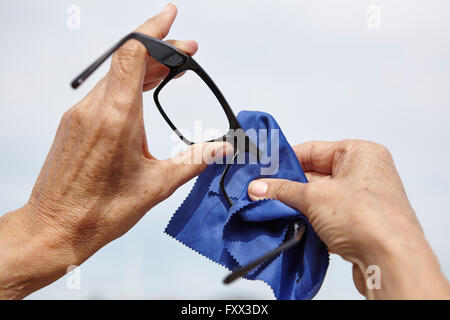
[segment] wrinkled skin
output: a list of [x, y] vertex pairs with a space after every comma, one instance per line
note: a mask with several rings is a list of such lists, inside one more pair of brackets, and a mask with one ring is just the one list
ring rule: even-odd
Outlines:
[[[144, 46], [135, 40], [130, 40], [114, 53], [109, 71], [86, 97], [63, 115], [52, 146], [35, 185], [28, 203], [22, 208], [0, 217], [0, 249], [2, 260], [0, 267], [0, 298], [21, 298], [64, 275], [68, 266], [79, 265], [107, 243], [121, 236], [139, 221], [147, 211], [170, 195], [181, 185], [200, 173], [210, 161], [231, 151], [228, 143], [207, 143], [194, 146], [171, 159], [157, 160], [151, 154], [148, 148], [143, 119], [142, 93], [155, 87], [168, 74], [168, 69], [149, 57]], [[167, 35], [177, 13], [176, 7], [169, 4], [163, 11], [140, 26], [136, 31], [161, 39]], [[173, 41], [167, 41], [191, 56], [197, 51], [197, 43], [193, 41]], [[192, 159], [204, 159], [198, 164]]]
[[[304, 213], [319, 236], [332, 252], [353, 263], [353, 278], [358, 291], [369, 298], [450, 298], [449, 286], [439, 267], [438, 263], [427, 242], [414, 212], [410, 204], [390, 153], [384, 146], [372, 142], [355, 140], [346, 140], [337, 142], [310, 142], [293, 147], [310, 183], [305, 184], [281, 179], [262, 179], [254, 181], [249, 185], [248, 194], [254, 200], [265, 198], [277, 199]], [[366, 285], [368, 277], [373, 272], [366, 269], [372, 265], [380, 266], [381, 276], [381, 289], [369, 289]]]

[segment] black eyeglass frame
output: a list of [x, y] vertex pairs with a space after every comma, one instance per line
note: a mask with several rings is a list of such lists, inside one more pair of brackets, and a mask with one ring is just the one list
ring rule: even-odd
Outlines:
[[[124, 37], [75, 78], [71, 83], [73, 89], [77, 88], [110, 56], [120, 47], [129, 40], [134, 39], [144, 45], [149, 55], [157, 61], [169, 68], [169, 73], [158, 86], [155, 90], [153, 96], [156, 105], [162, 116], [171, 128], [187, 145], [191, 145], [195, 143], [186, 138], [177, 128], [166, 114], [159, 101], [159, 93], [164, 87], [170, 81], [178, 75], [186, 71], [190, 70], [196, 73], [206, 84], [218, 100], [222, 107], [229, 123], [229, 130], [224, 136], [204, 142], [210, 142], [227, 141], [233, 145], [234, 149], [234, 154], [231, 163], [227, 163], [221, 176], [220, 181], [220, 189], [228, 204], [233, 207], [233, 203], [226, 191], [224, 184], [226, 175], [231, 165], [239, 153], [248, 152], [256, 155], [258, 161], [262, 156], [261, 150], [249, 139], [228, 103], [223, 95], [211, 78], [195, 60], [190, 56], [182, 52], [175, 47], [166, 42], [137, 32], [133, 32]], [[228, 284], [240, 277], [244, 276], [253, 269], [265, 261], [272, 259], [284, 251], [296, 245], [301, 241], [305, 228], [303, 225], [302, 227], [296, 227], [296, 232], [293, 238], [255, 261], [233, 271], [228, 277], [224, 279], [224, 283]], [[244, 144], [237, 141], [244, 141]]]
[[[209, 75], [204, 70], [192, 57], [182, 52], [167, 42], [136, 32], [132, 32], [123, 38], [72, 81], [71, 86], [75, 89], [79, 87], [100, 65], [120, 47], [126, 42], [132, 39], [137, 40], [144, 45], [150, 56], [160, 63], [169, 68], [169, 73], [154, 91], [153, 97], [156, 105], [160, 113], [171, 128], [187, 145], [191, 145], [195, 143], [186, 138], [177, 128], [164, 111], [159, 100], [159, 93], [164, 87], [170, 81], [178, 75], [186, 71], [190, 70], [196, 73], [205, 83], [213, 93], [221, 105], [229, 123], [229, 130], [224, 136], [204, 142], [228, 141], [234, 145], [235, 133], [243, 130], [234, 113], [223, 95]], [[247, 137], [245, 137], [245, 150], [235, 150], [238, 152], [257, 152], [258, 157], [260, 152], [256, 145]]]

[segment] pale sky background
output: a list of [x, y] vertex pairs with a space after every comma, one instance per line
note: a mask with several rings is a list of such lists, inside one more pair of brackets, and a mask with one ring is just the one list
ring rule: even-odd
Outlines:
[[[174, 1], [180, 12], [168, 38], [197, 39], [200, 48], [196, 58], [221, 89], [236, 113], [245, 109], [267, 111], [276, 118], [291, 144], [312, 140], [367, 139], [382, 143], [391, 150], [409, 197], [432, 247], [437, 255], [446, 276], [450, 277], [450, 199], [449, 195], [450, 177], [448, 166], [450, 162], [450, 1], [417, 1], [261, 1], [183, 1]], [[163, 8], [165, 1], [49, 1], [0, 1], [0, 72], [0, 214], [18, 208], [26, 202], [48, 151], [62, 114], [88, 92], [106, 70], [106, 64], [76, 92], [68, 86], [73, 77], [119, 39]], [[127, 234], [99, 251], [81, 267], [81, 290], [67, 290], [66, 277], [31, 295], [29, 299], [144, 298], [250, 298], [273, 299], [271, 291], [264, 283], [241, 280], [230, 286], [221, 285], [226, 270], [188, 249], [163, 233], [165, 226], [192, 186], [192, 181], [178, 190], [173, 197], [154, 208]], [[351, 265], [333, 255], [325, 281], [316, 299], [333, 299], [362, 298], [352, 283]], [[151, 150], [167, 154], [170, 129], [156, 110], [149, 92], [145, 97], [145, 115]], [[366, 8], [376, 4], [381, 10], [381, 30], [368, 30]], [[81, 10], [81, 29], [69, 30], [66, 25], [67, 7], [77, 5]]]

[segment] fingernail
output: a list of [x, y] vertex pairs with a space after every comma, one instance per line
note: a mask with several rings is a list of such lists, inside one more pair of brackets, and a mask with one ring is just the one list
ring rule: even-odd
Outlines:
[[170, 3], [166, 4], [167, 5], [163, 8], [162, 12], [164, 12], [164, 13], [169, 11], [172, 6], [172, 5], [173, 4]]
[[256, 180], [251, 182], [248, 189], [248, 193], [255, 196], [260, 197], [264, 196], [268, 188], [268, 184], [265, 182], [258, 180]]

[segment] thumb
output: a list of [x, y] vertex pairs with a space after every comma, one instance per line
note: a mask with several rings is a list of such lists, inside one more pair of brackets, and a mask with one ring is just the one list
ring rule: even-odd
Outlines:
[[222, 164], [224, 157], [233, 153], [233, 148], [231, 144], [227, 142], [206, 142], [192, 145], [188, 148], [170, 159], [164, 160], [168, 170], [170, 177], [167, 181], [174, 185], [174, 187], [178, 187], [199, 174], [210, 164], [214, 162]]
[[314, 195], [311, 191], [311, 187], [312, 183], [303, 183], [282, 179], [259, 179], [251, 182], [248, 188], [248, 195], [252, 200], [269, 199], [275, 199], [280, 201], [291, 207], [300, 211], [308, 217], [309, 209], [314, 201]]

